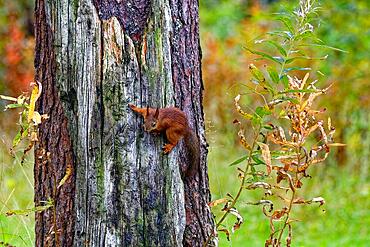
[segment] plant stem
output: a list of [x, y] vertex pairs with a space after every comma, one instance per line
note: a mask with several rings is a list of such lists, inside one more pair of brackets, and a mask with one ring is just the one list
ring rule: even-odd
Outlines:
[[293, 202], [295, 197], [295, 192], [297, 191], [293, 190], [292, 192], [292, 196], [289, 204], [288, 210], [286, 214], [287, 214], [286, 218], [284, 222], [284, 226], [283, 227], [280, 231], [277, 243], [280, 244], [283, 233], [285, 229], [288, 224], [288, 222], [290, 214], [292, 207]]
[[252, 154], [254, 149], [261, 129], [261, 125], [259, 125], [257, 132], [252, 144], [251, 149], [251, 150], [248, 157], [247, 164], [244, 171], [244, 175], [242, 179], [241, 184], [240, 186], [237, 194], [233, 200], [231, 204], [226, 211], [223, 216], [216, 225], [217, 228], [224, 220], [229, 213], [229, 210], [234, 207], [241, 194], [241, 193], [244, 188], [245, 181], [246, 175], [250, 166], [252, 159]]
[[[292, 195], [289, 204], [287, 212], [287, 215], [285, 219], [283, 227], [280, 232], [279, 235], [277, 243], [280, 245], [281, 240], [283, 233], [285, 229], [288, 224], [288, 222], [293, 203], [295, 198], [296, 190], [292, 190]], [[298, 181], [298, 168], [300, 164], [301, 160], [301, 154], [302, 144], [300, 140], [299, 143], [299, 144], [296, 150], [297, 158], [297, 170], [295, 176], [296, 174], [296, 181]], [[302, 126], [300, 126], [300, 131], [302, 128]], [[293, 185], [295, 188], [294, 182]], [[299, 134], [302, 135], [302, 133]], [[300, 120], [299, 122], [301, 122]]]
[[[284, 231], [288, 223], [289, 218], [293, 203], [295, 196], [296, 191], [294, 190], [292, 190], [292, 196], [288, 206], [287, 215], [285, 219], [283, 227], [280, 231], [277, 243], [280, 245], [281, 239]], [[292, 38], [289, 41], [289, 49], [288, 49], [286, 58], [285, 58], [283, 63], [279, 74], [279, 78], [281, 78], [283, 72], [290, 53], [294, 47], [294, 40], [296, 35], [296, 31], [295, 31]], [[300, 163], [300, 155], [301, 145], [299, 145], [299, 148], [298, 146], [297, 150], [298, 163], [297, 170]], [[299, 29], [301, 25], [301, 23], [300, 22], [297, 28]], [[298, 181], [298, 173], [296, 173], [296, 178]]]
[[[243, 177], [238, 191], [230, 206], [226, 209], [226, 211], [216, 225], [216, 230], [225, 219], [229, 213], [230, 209], [234, 207], [237, 202], [237, 201], [241, 195], [242, 191], [244, 188], [245, 181], [246, 175], [249, 169], [252, 159], [252, 157], [253, 151], [256, 145], [257, 141], [261, 128], [261, 123], [258, 127], [257, 131], [252, 144], [247, 161], [247, 164], [244, 171], [244, 175]], [[214, 237], [214, 233], [212, 233], [208, 238], [206, 242], [205, 242], [203, 246], [207, 246], [210, 240]]]

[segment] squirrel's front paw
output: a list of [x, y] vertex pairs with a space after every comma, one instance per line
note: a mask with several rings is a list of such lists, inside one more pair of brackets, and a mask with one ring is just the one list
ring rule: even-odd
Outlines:
[[168, 144], [164, 145], [162, 149], [163, 149], [163, 153], [166, 154], [167, 154], [172, 150], [174, 146], [171, 144]]

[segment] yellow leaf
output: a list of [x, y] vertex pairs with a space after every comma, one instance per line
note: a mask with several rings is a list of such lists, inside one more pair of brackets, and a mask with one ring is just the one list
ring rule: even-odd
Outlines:
[[338, 147], [345, 146], [346, 146], [346, 144], [340, 143], [329, 143], [328, 146]]
[[226, 198], [220, 198], [222, 199], [218, 199], [208, 203], [209, 206], [212, 207], [216, 206], [222, 203], [224, 203], [228, 201], [230, 201]]
[[308, 73], [306, 73], [303, 79], [300, 87], [298, 88], [302, 90], [303, 88], [304, 90], [305, 83], [306, 85], [307, 79], [308, 79], [310, 74]]
[[36, 102], [39, 97], [41, 93], [42, 87], [41, 83], [37, 82], [36, 84], [35, 82], [30, 84], [34, 86], [33, 87], [31, 94], [29, 106], [28, 119], [29, 124], [32, 120], [34, 115], [35, 107]]
[[58, 189], [65, 183], [72, 174], [72, 167], [68, 165], [67, 164], [66, 172], [65, 176], [61, 179], [58, 185]]
[[240, 139], [240, 143], [248, 150], [251, 150], [251, 148], [249, 144], [248, 144], [246, 139], [244, 135], [244, 131], [245, 130], [241, 129], [238, 131], [238, 135]]
[[239, 99], [240, 101], [241, 96], [239, 93], [234, 99], [234, 103], [235, 107], [238, 112], [239, 113], [243, 116], [248, 119], [251, 119], [252, 117], [252, 115], [245, 112], [244, 112], [239, 104]]
[[329, 116], [328, 119], [328, 130], [330, 131], [332, 128], [331, 122], [331, 118]]

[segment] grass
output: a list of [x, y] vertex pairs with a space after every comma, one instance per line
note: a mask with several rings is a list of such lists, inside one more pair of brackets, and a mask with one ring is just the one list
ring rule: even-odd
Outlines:
[[34, 246], [34, 215], [19, 215], [7, 216], [6, 212], [10, 210], [32, 208], [34, 204], [33, 201], [33, 164], [32, 160], [27, 160], [22, 166], [20, 163], [20, 158], [23, 152], [17, 152], [16, 158], [11, 157], [9, 151], [11, 136], [13, 135], [4, 135], [4, 131], [1, 131], [0, 156], [0, 243], [8, 244], [12, 246], [22, 247], [23, 246]]

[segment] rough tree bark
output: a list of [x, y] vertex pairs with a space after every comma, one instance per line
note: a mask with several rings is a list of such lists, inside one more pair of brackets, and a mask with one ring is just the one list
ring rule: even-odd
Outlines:
[[[36, 53], [35, 57], [36, 79], [43, 84], [43, 91], [38, 103], [39, 112], [48, 114], [50, 118], [39, 128], [39, 140], [35, 149], [35, 204], [39, 205], [50, 198], [54, 201], [54, 207], [36, 214], [36, 246], [201, 246], [213, 230], [213, 221], [207, 203], [210, 199], [206, 161], [207, 156], [202, 105], [202, 85], [200, 65], [201, 55], [199, 42], [198, 11], [198, 2], [191, 0], [92, 0], [36, 0]], [[175, 105], [185, 111], [193, 128], [199, 136], [201, 145], [201, 164], [198, 172], [194, 178], [181, 180], [180, 170], [186, 169], [185, 151], [181, 142], [167, 157], [160, 154], [164, 139], [145, 134], [141, 128], [142, 120], [127, 107], [128, 103], [144, 106], [160, 107]], [[67, 169], [71, 174], [66, 183], [58, 188], [58, 183], [65, 176]]]

